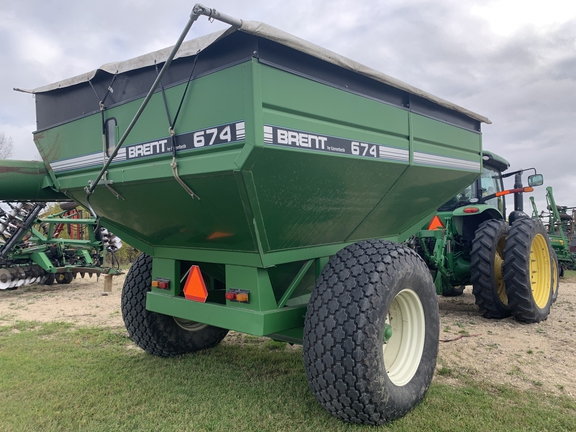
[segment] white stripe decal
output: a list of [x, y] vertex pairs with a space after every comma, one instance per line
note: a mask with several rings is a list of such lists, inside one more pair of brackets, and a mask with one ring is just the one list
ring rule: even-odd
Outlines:
[[453, 158], [417, 152], [414, 152], [414, 164], [431, 165], [445, 167], [480, 171], [480, 163], [476, 162]]
[[[74, 158], [57, 161], [55, 161], [50, 164], [54, 172], [62, 172], [75, 169], [78, 169], [104, 165], [104, 159], [103, 154], [100, 152], [92, 154], [85, 155]], [[112, 163], [126, 161], [126, 148], [121, 148]]]

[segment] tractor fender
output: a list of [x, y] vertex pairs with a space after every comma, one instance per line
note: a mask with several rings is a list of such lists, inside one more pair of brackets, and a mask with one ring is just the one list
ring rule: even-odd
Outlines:
[[503, 216], [497, 208], [486, 204], [471, 204], [457, 209], [453, 211], [453, 222], [456, 232], [464, 238], [472, 240], [479, 225], [485, 221], [494, 219], [499, 220], [504, 220]]

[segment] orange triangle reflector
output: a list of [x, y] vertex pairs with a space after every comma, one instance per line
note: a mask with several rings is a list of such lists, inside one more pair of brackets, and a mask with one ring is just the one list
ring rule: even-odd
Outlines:
[[433, 230], [442, 229], [445, 227], [444, 226], [440, 218], [436, 215], [432, 220], [430, 223], [428, 227], [428, 230]]
[[186, 299], [198, 302], [204, 303], [206, 300], [208, 295], [206, 287], [199, 266], [193, 265], [188, 275], [183, 291]]

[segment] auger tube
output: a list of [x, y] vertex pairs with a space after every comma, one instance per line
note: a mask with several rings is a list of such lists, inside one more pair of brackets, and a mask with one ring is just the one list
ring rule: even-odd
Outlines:
[[46, 168], [43, 162], [39, 161], [0, 160], [0, 173], [2, 180], [0, 183], [0, 201], [57, 201], [69, 199], [63, 194], [54, 190]]

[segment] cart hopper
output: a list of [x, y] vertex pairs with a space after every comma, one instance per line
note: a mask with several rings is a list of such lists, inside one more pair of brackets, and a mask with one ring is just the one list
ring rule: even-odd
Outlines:
[[[143, 113], [90, 198], [90, 206], [110, 230], [150, 255], [181, 259], [267, 265], [292, 260], [293, 251], [299, 250], [299, 259], [333, 254], [346, 244], [369, 238], [402, 239], [411, 233], [437, 207], [476, 178], [481, 171], [481, 123], [489, 120], [406, 84], [264, 24], [244, 21], [240, 29], [233, 28], [184, 43]], [[37, 129], [33, 137], [50, 175], [43, 182], [67, 197], [87, 205], [86, 186], [95, 179], [128, 126], [167, 55], [166, 49], [123, 62], [109, 64], [89, 73], [36, 89]]]

